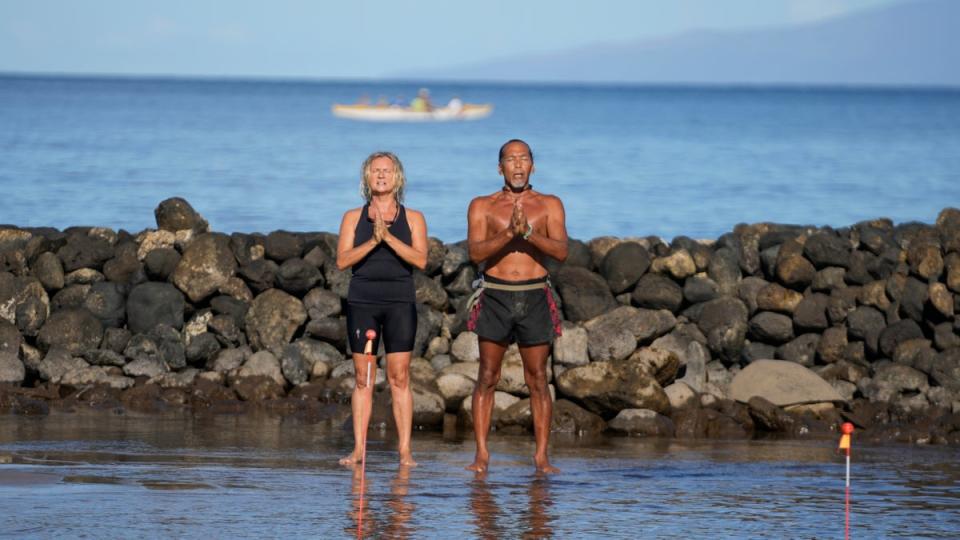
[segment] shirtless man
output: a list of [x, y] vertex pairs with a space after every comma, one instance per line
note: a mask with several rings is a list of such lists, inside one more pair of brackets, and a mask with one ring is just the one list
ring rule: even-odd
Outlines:
[[510, 343], [517, 342], [523, 365], [525, 381], [529, 389], [536, 444], [534, 460], [537, 471], [547, 473], [559, 472], [548, 461], [548, 445], [552, 413], [552, 404], [546, 378], [546, 363], [552, 340], [561, 333], [560, 317], [547, 277], [548, 272], [544, 265], [546, 256], [564, 262], [568, 249], [564, 210], [559, 198], [534, 191], [528, 180], [534, 169], [532, 150], [524, 141], [513, 139], [500, 148], [498, 170], [504, 179], [504, 188], [492, 194], [475, 198], [470, 205], [468, 215], [468, 241], [470, 258], [483, 267], [482, 284], [469, 309], [468, 328], [479, 335], [480, 367], [472, 402], [476, 449], [475, 460], [467, 469], [482, 473], [487, 470], [489, 462], [487, 438], [494, 401], [494, 392], [500, 377], [503, 356]]

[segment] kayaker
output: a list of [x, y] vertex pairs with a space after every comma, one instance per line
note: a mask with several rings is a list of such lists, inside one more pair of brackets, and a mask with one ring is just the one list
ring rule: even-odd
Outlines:
[[468, 246], [470, 258], [483, 267], [478, 290], [468, 303], [468, 328], [479, 336], [480, 366], [472, 402], [472, 410], [476, 444], [475, 461], [466, 468], [483, 474], [490, 464], [487, 440], [496, 387], [500, 377], [502, 360], [508, 346], [516, 341], [522, 360], [525, 381], [529, 389], [536, 445], [534, 460], [537, 471], [545, 473], [559, 472], [548, 461], [548, 447], [552, 410], [552, 403], [546, 376], [546, 364], [552, 341], [562, 333], [560, 316], [544, 264], [547, 256], [561, 262], [566, 259], [568, 250], [564, 208], [559, 197], [534, 191], [528, 180], [534, 171], [533, 154], [527, 142], [515, 139], [507, 142], [500, 148], [498, 171], [505, 181], [502, 189], [492, 194], [475, 198], [470, 204], [468, 214]]
[[342, 465], [352, 465], [361, 459], [362, 434], [366, 434], [371, 412], [377, 365], [374, 361], [368, 378], [368, 358], [363, 354], [366, 330], [373, 329], [377, 333], [372, 346], [375, 355], [382, 336], [386, 356], [387, 376], [391, 392], [393, 412], [399, 439], [398, 449], [401, 465], [416, 466], [411, 450], [411, 440], [413, 405], [409, 371], [417, 324], [413, 268], [423, 269], [426, 265], [428, 248], [426, 224], [422, 213], [405, 207], [402, 202], [406, 182], [401, 162], [393, 153], [376, 151], [363, 162], [360, 191], [365, 202], [363, 206], [346, 211], [341, 222], [337, 253], [337, 267], [342, 270], [352, 267], [347, 299], [347, 329], [355, 370], [355, 385], [352, 397], [352, 406], [355, 447], [352, 453], [340, 460]]
[[417, 96], [412, 100], [410, 106], [413, 111], [422, 112], [428, 112], [434, 110], [430, 100], [429, 91], [425, 88], [421, 88], [418, 92]]

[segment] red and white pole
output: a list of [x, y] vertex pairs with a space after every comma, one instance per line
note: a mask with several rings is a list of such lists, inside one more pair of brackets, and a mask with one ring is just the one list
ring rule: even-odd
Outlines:
[[846, 466], [845, 489], [845, 540], [849, 540], [850, 536], [849, 530], [850, 526], [850, 474], [851, 452], [851, 444], [852, 434], [854, 430], [854, 425], [848, 422], [844, 422], [841, 427], [842, 436], [839, 443], [838, 450], [843, 450], [845, 453]]
[[[358, 521], [358, 538], [362, 537], [363, 531], [362, 521], [363, 517], [365, 486], [365, 472], [367, 429], [360, 435], [362, 438], [361, 446], [362, 450], [361, 461], [361, 471], [360, 494]], [[368, 329], [365, 334], [367, 340], [364, 349], [364, 354], [367, 358], [366, 383], [365, 388], [370, 388], [372, 365], [374, 361], [373, 341], [376, 339], [377, 334], [374, 329]], [[369, 425], [369, 416], [372, 411], [372, 389], [371, 391], [370, 410], [365, 413], [368, 415], [368, 427]]]

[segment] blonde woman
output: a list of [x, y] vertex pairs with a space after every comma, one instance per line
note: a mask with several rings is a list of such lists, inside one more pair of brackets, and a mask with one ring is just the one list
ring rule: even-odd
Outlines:
[[365, 202], [362, 207], [348, 210], [342, 218], [337, 254], [337, 265], [339, 269], [353, 268], [347, 299], [347, 325], [355, 369], [356, 384], [352, 396], [353, 423], [355, 443], [353, 452], [340, 460], [340, 464], [351, 465], [361, 460], [362, 434], [366, 434], [372, 407], [373, 389], [366, 383], [376, 381], [376, 363], [370, 364], [371, 374], [367, 375], [368, 363], [363, 354], [366, 330], [372, 329], [378, 332], [372, 347], [376, 351], [382, 337], [386, 354], [387, 374], [392, 396], [393, 411], [399, 438], [398, 450], [401, 464], [414, 466], [410, 442], [411, 438], [413, 403], [409, 377], [409, 369], [417, 324], [413, 268], [423, 269], [426, 265], [428, 248], [426, 224], [422, 213], [402, 206], [402, 199], [406, 181], [400, 160], [390, 152], [374, 152], [363, 162], [360, 190]]

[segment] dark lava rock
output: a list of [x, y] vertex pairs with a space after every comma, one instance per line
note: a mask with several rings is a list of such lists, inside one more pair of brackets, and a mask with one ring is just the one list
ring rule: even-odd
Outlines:
[[445, 311], [448, 300], [447, 294], [441, 284], [436, 280], [427, 276], [419, 271], [414, 271], [414, 283], [416, 299], [417, 303], [424, 303], [440, 311]]
[[316, 266], [308, 263], [302, 259], [296, 258], [289, 258], [280, 266], [277, 275], [277, 281], [281, 289], [294, 295], [301, 296], [318, 284], [322, 286], [323, 276]]
[[619, 305], [613, 296], [605, 280], [599, 275], [580, 267], [564, 266], [557, 275], [556, 284], [557, 289], [563, 301], [563, 310], [567, 319], [573, 322], [587, 320], [613, 309]]
[[818, 268], [830, 267], [830, 266], [846, 268], [849, 266], [851, 247], [850, 242], [831, 233], [817, 233], [809, 237], [805, 243], [803, 249], [804, 256]]
[[604, 258], [600, 268], [600, 272], [606, 280], [613, 294], [620, 294], [627, 291], [636, 284], [639, 279], [648, 269], [651, 263], [650, 255], [644, 247], [635, 242], [623, 242], [610, 250]]
[[793, 321], [798, 330], [802, 331], [817, 330], [817, 331], [826, 329], [829, 325], [829, 321], [827, 315], [827, 311], [830, 301], [830, 297], [821, 293], [814, 293], [804, 297], [794, 310], [793, 317]]
[[749, 321], [749, 332], [753, 339], [769, 343], [782, 343], [794, 338], [792, 320], [787, 316], [782, 314], [770, 312], [760, 312]]
[[118, 283], [110, 282], [100, 282], [92, 285], [84, 301], [83, 306], [96, 316], [105, 327], [122, 327], [126, 318], [126, 299], [124, 295], [124, 287]]
[[103, 334], [103, 327], [100, 321], [88, 310], [81, 308], [59, 310], [53, 313], [40, 330], [37, 340], [38, 344], [42, 350], [46, 351], [53, 347], [60, 347], [75, 355], [79, 355], [89, 349], [96, 349], [100, 344]]
[[163, 247], [161, 248], [156, 248], [148, 252], [144, 260], [146, 273], [151, 280], [158, 281], [168, 281], [179, 263], [181, 258], [180, 254], [175, 248]]
[[177, 329], [182, 328], [184, 319], [185, 301], [181, 292], [175, 287], [168, 283], [146, 282], [133, 288], [128, 298], [126, 307], [128, 328], [134, 333], [146, 333], [159, 324], [165, 324]]
[[802, 290], [806, 287], [811, 284], [816, 274], [816, 270], [812, 263], [797, 254], [785, 257], [779, 258], [776, 265], [776, 275], [779, 281], [786, 286], [798, 290]]
[[172, 282], [194, 302], [199, 302], [214, 293], [232, 277], [236, 271], [237, 263], [229, 245], [229, 238], [223, 234], [215, 233], [206, 233], [200, 235], [193, 240], [184, 252], [172, 276]]
[[189, 229], [199, 233], [206, 232], [209, 228], [207, 222], [193, 208], [185, 199], [178, 197], [174, 197], [165, 200], [160, 203], [154, 211], [158, 229], [174, 232], [181, 230]]
[[768, 344], [757, 342], [751, 342], [746, 344], [741, 352], [741, 359], [743, 364], [748, 364], [761, 359], [775, 359], [777, 348]]
[[821, 338], [819, 334], [811, 333], [801, 335], [778, 348], [776, 354], [777, 358], [797, 363], [807, 367], [812, 367], [815, 362], [818, 345]]
[[900, 310], [903, 315], [917, 322], [923, 322], [924, 318], [924, 304], [927, 302], [929, 289], [926, 284], [915, 278], [909, 276], [904, 285], [903, 294], [901, 300]]
[[329, 317], [325, 318], [311, 320], [306, 327], [306, 333], [311, 336], [326, 342], [330, 343], [339, 349], [345, 349], [347, 337], [346, 319], [337, 317]]
[[647, 274], [640, 278], [632, 294], [632, 300], [637, 306], [652, 309], [665, 309], [674, 313], [678, 311], [683, 301], [683, 290], [670, 278], [657, 274]]
[[769, 432], [789, 433], [793, 431], [795, 421], [793, 417], [766, 399], [759, 396], [753, 396], [748, 403], [750, 416], [754, 420], [755, 426], [761, 430]]
[[239, 273], [246, 283], [258, 294], [275, 286], [279, 267], [275, 262], [267, 259], [258, 259], [240, 268]]
[[741, 277], [741, 272], [737, 252], [730, 248], [720, 248], [713, 253], [710, 259], [707, 272], [709, 277], [717, 283], [720, 293], [724, 295], [732, 295], [736, 294], [738, 283]]
[[683, 291], [683, 296], [689, 304], [694, 304], [709, 301], [719, 296], [719, 287], [710, 277], [692, 276], [685, 280]]
[[847, 316], [846, 320], [849, 331], [849, 336], [855, 339], [863, 340], [870, 353], [875, 355], [878, 350], [879, 337], [886, 325], [885, 319], [882, 313], [874, 308], [865, 306], [860, 306]]
[[728, 362], [734, 362], [739, 358], [744, 342], [748, 328], [747, 321], [747, 308], [740, 300], [729, 297], [721, 297], [705, 303], [696, 321], [697, 325], [707, 338], [709, 349]]
[[41, 283], [46, 290], [51, 291], [62, 289], [64, 285], [64, 275], [63, 266], [59, 258], [54, 254], [50, 252], [43, 252], [32, 265], [31, 269], [33, 274]]
[[97, 270], [101, 270], [104, 262], [114, 257], [114, 248], [109, 242], [101, 238], [91, 237], [79, 232], [68, 236], [67, 243], [57, 251], [57, 255], [63, 264], [64, 271], [68, 273], [83, 268], [89, 268]]
[[760, 291], [770, 283], [758, 277], [750, 276], [743, 279], [738, 286], [737, 295], [747, 307], [750, 315], [754, 314], [758, 308], [758, 303], [757, 298]]
[[294, 258], [299, 258], [303, 252], [303, 240], [294, 234], [286, 231], [279, 230], [269, 233], [264, 242], [265, 255], [274, 261], [281, 262]]
[[185, 350], [186, 359], [190, 364], [203, 366], [220, 351], [221, 347], [219, 342], [214, 334], [210, 332], [204, 332], [194, 336]]
[[311, 319], [320, 319], [340, 315], [342, 308], [341, 298], [335, 293], [329, 290], [321, 288], [314, 288], [305, 295], [303, 299], [304, 305]]
[[138, 280], [143, 281], [143, 268], [138, 258], [138, 245], [133, 241], [129, 241], [117, 245], [114, 258], [105, 262], [103, 268], [103, 273], [107, 280], [118, 283], [127, 283]]
[[100, 345], [101, 349], [109, 350], [118, 353], [122, 353], [130, 339], [132, 335], [129, 330], [122, 328], [115, 328], [109, 327], [105, 329], [103, 338]]
[[885, 357], [892, 358], [897, 347], [901, 343], [905, 341], [924, 337], [923, 333], [919, 325], [914, 321], [910, 319], [905, 319], [893, 323], [881, 331], [878, 342], [880, 353]]

